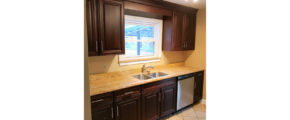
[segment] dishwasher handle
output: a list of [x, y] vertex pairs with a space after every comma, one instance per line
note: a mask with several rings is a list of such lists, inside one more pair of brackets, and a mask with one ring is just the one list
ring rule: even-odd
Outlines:
[[178, 80], [182, 80], [188, 78], [194, 77], [194, 74], [193, 73], [191, 74], [184, 75], [177, 77]]

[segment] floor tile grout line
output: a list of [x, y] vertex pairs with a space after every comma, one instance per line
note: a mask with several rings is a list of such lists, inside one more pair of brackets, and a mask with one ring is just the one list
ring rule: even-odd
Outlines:
[[[196, 113], [197, 109], [196, 111], [193, 107], [195, 114], [197, 114]], [[195, 117], [199, 120], [199, 117], [196, 115], [197, 116]], [[205, 108], [206, 109], [205, 105], [201, 103]], [[200, 118], [202, 118], [201, 116]]]
[[199, 120], [199, 119], [196, 113], [196, 110], [193, 108], [197, 119]]

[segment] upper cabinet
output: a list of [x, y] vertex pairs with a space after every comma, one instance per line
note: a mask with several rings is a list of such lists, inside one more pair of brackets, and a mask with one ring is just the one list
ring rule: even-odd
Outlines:
[[87, 3], [87, 24], [88, 42], [89, 56], [104, 55], [121, 54], [125, 54], [124, 28], [124, 5], [123, 1], [115, 0], [88, 0]]
[[124, 6], [122, 1], [112, 0], [99, 0], [99, 18], [100, 42], [100, 55], [117, 54], [125, 54], [125, 50], [124, 33], [124, 9], [123, 11]]
[[172, 17], [168, 16], [164, 16], [163, 27], [164, 32], [163, 33], [163, 51], [175, 51], [194, 50], [195, 48], [195, 42], [196, 18], [196, 14], [189, 14], [181, 12], [173, 11], [173, 15]]
[[186, 22], [185, 24], [186, 17], [185, 19], [186, 15], [186, 14], [179, 12], [175, 12], [174, 10], [173, 15], [173, 23], [172, 40], [172, 51], [181, 51], [185, 49], [185, 34], [184, 34], [186, 30], [185, 27], [186, 29]]
[[86, 5], [86, 14], [88, 46], [88, 50], [89, 56], [110, 55], [116, 55], [125, 54], [125, 48], [124, 25], [124, 9], [127, 9], [136, 11], [140, 11], [148, 13], [155, 14], [163, 16], [163, 30], [162, 51], [174, 51], [195, 50], [195, 40], [196, 18], [197, 9], [192, 8], [176, 4], [171, 3], [161, 0], [87, 0]]
[[99, 55], [98, 42], [98, 35], [96, 13], [96, 1], [92, 0], [87, 0], [86, 3], [86, 15], [87, 31], [87, 36], [88, 48], [88, 52], [89, 56], [92, 56]]
[[185, 27], [186, 31], [185, 29], [185, 49], [188, 50], [194, 50], [195, 48], [195, 42], [196, 26], [196, 15], [188, 14], [186, 14], [185, 19], [185, 25], [186, 23]]

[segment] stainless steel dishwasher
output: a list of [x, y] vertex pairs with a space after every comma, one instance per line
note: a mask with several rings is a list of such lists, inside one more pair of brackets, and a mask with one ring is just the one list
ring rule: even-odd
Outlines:
[[178, 82], [177, 87], [177, 110], [179, 110], [189, 105], [193, 104], [194, 96], [194, 74], [192, 73], [193, 74], [189, 74], [177, 77]]

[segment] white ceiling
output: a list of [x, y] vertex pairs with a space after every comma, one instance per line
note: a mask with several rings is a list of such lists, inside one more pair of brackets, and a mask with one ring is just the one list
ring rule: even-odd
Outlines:
[[195, 2], [193, 1], [195, 0], [165, 0], [163, 1], [168, 1], [169, 2], [178, 4], [194, 8], [201, 9], [206, 7], [206, 0], [199, 0]]

